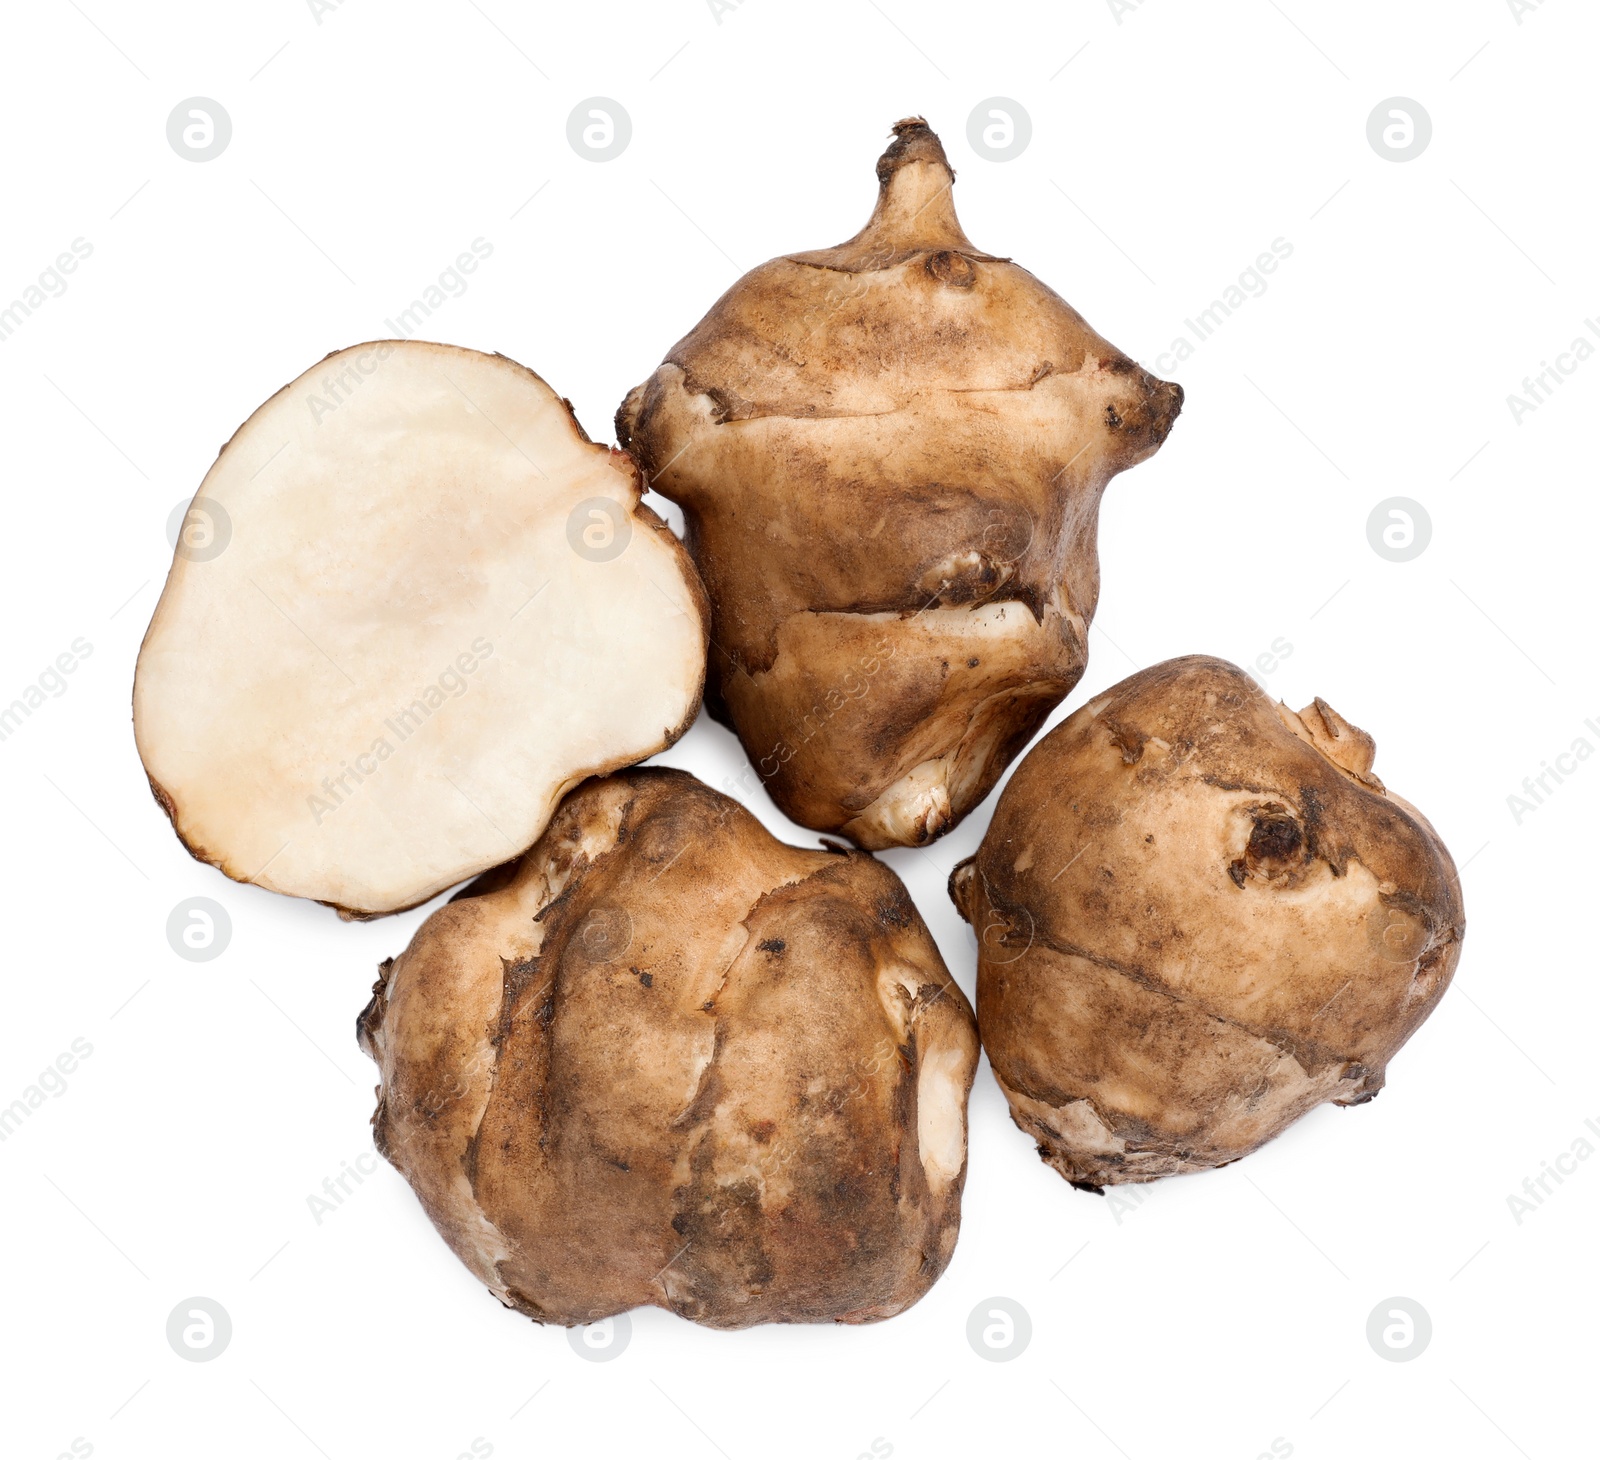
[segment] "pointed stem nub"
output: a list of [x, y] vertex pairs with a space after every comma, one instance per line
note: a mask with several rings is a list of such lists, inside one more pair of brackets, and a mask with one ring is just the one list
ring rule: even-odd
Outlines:
[[894, 252], [912, 249], [974, 249], [960, 227], [953, 205], [952, 188], [955, 176], [938, 138], [922, 118], [908, 118], [895, 124], [893, 141], [876, 164], [881, 190], [870, 222], [855, 241]]

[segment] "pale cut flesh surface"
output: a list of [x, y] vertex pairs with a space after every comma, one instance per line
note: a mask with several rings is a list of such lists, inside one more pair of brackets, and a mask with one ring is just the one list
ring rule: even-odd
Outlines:
[[861, 853], [801, 850], [778, 843], [745, 809], [682, 772], [645, 767], [591, 782], [568, 795], [539, 843], [515, 864], [487, 874], [427, 920], [400, 957], [385, 963], [358, 1035], [382, 1073], [374, 1136], [457, 1255], [501, 1301], [539, 1321], [578, 1325], [649, 1303], [710, 1326], [885, 1319], [915, 1302], [943, 1272], [956, 1242], [966, 1163], [966, 1104], [979, 1052], [974, 1018], [901, 883], [886, 866]]
[[223, 449], [197, 494], [196, 520], [227, 521], [222, 549], [180, 546], [140, 653], [134, 691], [134, 734], [154, 791], [188, 850], [238, 880], [327, 903], [356, 918], [402, 910], [521, 852], [538, 838], [564, 792], [585, 778], [630, 764], [672, 743], [697, 714], [704, 674], [707, 616], [703, 591], [681, 544], [641, 501], [642, 479], [627, 454], [591, 443], [562, 399], [534, 373], [503, 357], [423, 342], [381, 341], [332, 354], [260, 406]]

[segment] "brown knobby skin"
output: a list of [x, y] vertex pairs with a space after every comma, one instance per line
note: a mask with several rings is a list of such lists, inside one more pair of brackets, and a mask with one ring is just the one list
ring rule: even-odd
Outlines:
[[224, 447], [202, 483], [138, 658], [134, 690], [134, 735], [154, 795], [190, 854], [238, 880], [331, 904], [347, 917], [368, 918], [414, 906], [532, 846], [564, 792], [588, 777], [632, 764], [674, 742], [698, 714], [710, 617], [704, 591], [681, 543], [642, 501], [643, 479], [626, 453], [591, 442], [566, 402], [532, 371], [502, 356], [420, 341], [378, 341], [330, 354], [259, 407]]
[[779, 843], [742, 807], [680, 771], [643, 768], [592, 781], [567, 796], [540, 842], [518, 861], [485, 876], [426, 921], [402, 956], [387, 962], [357, 1029], [382, 1075], [374, 1124], [377, 1147], [407, 1177], [445, 1241], [502, 1302], [541, 1322], [579, 1325], [650, 1303], [719, 1329], [769, 1322], [875, 1322], [912, 1305], [945, 1270], [957, 1237], [966, 1155], [965, 1112], [979, 1048], [973, 1016], [898, 878], [868, 854], [802, 850]]
[[1437, 1004], [1457, 965], [1465, 925], [1460, 888], [1451, 855], [1426, 819], [1371, 774], [1375, 743], [1319, 698], [1297, 714], [1272, 701], [1244, 671], [1220, 659], [1190, 655], [1135, 674], [1078, 710], [1030, 751], [1007, 785], [979, 851], [952, 872], [951, 896], [979, 936], [978, 1010], [984, 1046], [1019, 1126], [1036, 1140], [1042, 1158], [1075, 1185], [1093, 1189], [1226, 1165], [1249, 1153], [1324, 1100], [1348, 1106], [1372, 1099], [1384, 1085], [1386, 1065]]
[[952, 827], [977, 803], [1082, 674], [1099, 584], [1096, 530], [1100, 494], [1113, 475], [1153, 454], [1181, 409], [1182, 389], [1150, 376], [1023, 267], [975, 248], [962, 231], [950, 198], [954, 175], [936, 135], [916, 117], [899, 123], [877, 167], [879, 199], [866, 228], [839, 247], [777, 258], [743, 276], [619, 408], [618, 439], [637, 456], [652, 487], [683, 507], [688, 541], [714, 610], [708, 708], [734, 729], [779, 807], [803, 826], [843, 833], [867, 848], [922, 844]]

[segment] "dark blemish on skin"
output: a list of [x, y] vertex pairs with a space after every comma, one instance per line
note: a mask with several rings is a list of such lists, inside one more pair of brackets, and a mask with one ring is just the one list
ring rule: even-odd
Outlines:
[[978, 658], [970, 658], [967, 662], [967, 667], [972, 668], [978, 667], [980, 662]]
[[882, 902], [877, 909], [877, 915], [880, 922], [887, 926], [902, 928], [910, 926], [911, 918], [906, 909], [891, 902]]
[[649, 973], [632, 967], [629, 971], [636, 975], [644, 987], [649, 988], [653, 986], [653, 976]]
[[771, 956], [781, 955], [786, 950], [786, 942], [781, 938], [768, 938], [758, 943], [758, 949], [767, 953]]
[[1271, 817], [1258, 820], [1255, 824], [1248, 843], [1248, 854], [1258, 860], [1285, 862], [1299, 854], [1305, 844], [1299, 823], [1287, 817]]
[[1129, 765], [1137, 764], [1144, 754], [1144, 746], [1150, 737], [1136, 728], [1121, 725], [1108, 719], [1107, 723], [1110, 730], [1110, 744], [1119, 750], [1124, 764]]
[[1105, 424], [1112, 429], [1119, 429], [1123, 424], [1123, 420], [1114, 406], [1107, 405], [1105, 412]]
[[924, 265], [926, 271], [930, 276], [946, 286], [957, 288], [970, 288], [977, 280], [977, 271], [972, 262], [961, 253], [945, 250], [934, 253], [927, 258]]

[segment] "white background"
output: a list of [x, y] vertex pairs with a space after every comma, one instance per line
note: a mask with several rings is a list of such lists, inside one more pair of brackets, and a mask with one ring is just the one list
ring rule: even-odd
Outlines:
[[[82, 636], [93, 654], [0, 749], [9, 832], [0, 1105], [80, 1037], [94, 1053], [0, 1148], [5, 1244], [0, 1449], [7, 1456], [202, 1457], [417, 1457], [649, 1454], [746, 1459], [1025, 1453], [1099, 1457], [1418, 1456], [1591, 1454], [1599, 1160], [1588, 1159], [1518, 1222], [1506, 1199], [1600, 1120], [1592, 883], [1600, 759], [1588, 761], [1518, 824], [1506, 798], [1600, 719], [1594, 640], [1594, 359], [1519, 424], [1506, 399], [1597, 318], [1594, 89], [1600, 17], [1577, 0], [1377, 3], [1046, 4], [747, 0], [719, 18], [703, 0], [549, 6], [350, 0], [317, 20], [303, 0], [218, 4], [47, 0], [6, 13], [1, 305], [81, 236], [94, 253], [0, 348], [5, 450], [2, 702]], [[1061, 714], [1138, 667], [1197, 650], [1249, 664], [1278, 637], [1293, 647], [1265, 683], [1295, 707], [1319, 693], [1378, 738], [1378, 774], [1430, 815], [1462, 864], [1469, 930], [1457, 981], [1369, 1107], [1320, 1110], [1240, 1166], [1145, 1187], [1123, 1204], [1068, 1189], [1012, 1125], [985, 1064], [976, 1079], [963, 1233], [949, 1272], [911, 1312], [879, 1326], [704, 1331], [656, 1309], [635, 1313], [628, 1350], [602, 1365], [490, 1299], [436, 1238], [404, 1182], [384, 1164], [319, 1224], [307, 1199], [369, 1146], [374, 1072], [352, 1034], [380, 958], [401, 950], [425, 911], [355, 927], [323, 909], [232, 884], [185, 856], [147, 792], [128, 726], [132, 663], [170, 557], [164, 524], [250, 410], [329, 350], [370, 338], [479, 236], [494, 252], [426, 333], [524, 361], [571, 398], [592, 435], [608, 440], [614, 406], [741, 271], [775, 254], [838, 243], [865, 221], [889, 124], [919, 112], [943, 135], [968, 235], [1036, 272], [1148, 366], [1277, 237], [1293, 256], [1176, 371], [1189, 403], [1160, 456], [1111, 484], [1101, 526], [1104, 584], [1087, 675]], [[988, 804], [933, 849], [889, 855], [969, 993], [975, 948], [942, 888], [987, 825]], [[169, 910], [198, 894], [229, 909], [233, 942], [214, 963], [182, 962], [165, 940]], [[168, 1312], [194, 1294], [227, 1308], [234, 1337], [214, 1362], [183, 1363], [164, 1338]], [[1433, 1341], [1412, 1363], [1383, 1362], [1365, 1339], [1368, 1312], [1399, 1294], [1431, 1314]], [[168, 147], [167, 114], [192, 95], [219, 100], [234, 122], [228, 150], [198, 165]], [[1368, 512], [1395, 494], [1424, 504], [1434, 537], [1415, 561], [1385, 562], [1367, 543]], [[993, 1295], [1024, 1305], [1034, 1336], [1014, 1361], [984, 1363], [966, 1342], [968, 1313]], [[568, 112], [596, 94], [628, 109], [633, 141], [614, 162], [585, 161], [567, 143]], [[995, 95], [1027, 109], [1033, 142], [1014, 162], [985, 162], [967, 142], [968, 114]], [[1368, 145], [1368, 113], [1399, 94], [1432, 115], [1429, 149], [1397, 164]], [[745, 763], [730, 735], [703, 721], [665, 759], [722, 786]], [[751, 807], [781, 835], [810, 844], [757, 793]]]

